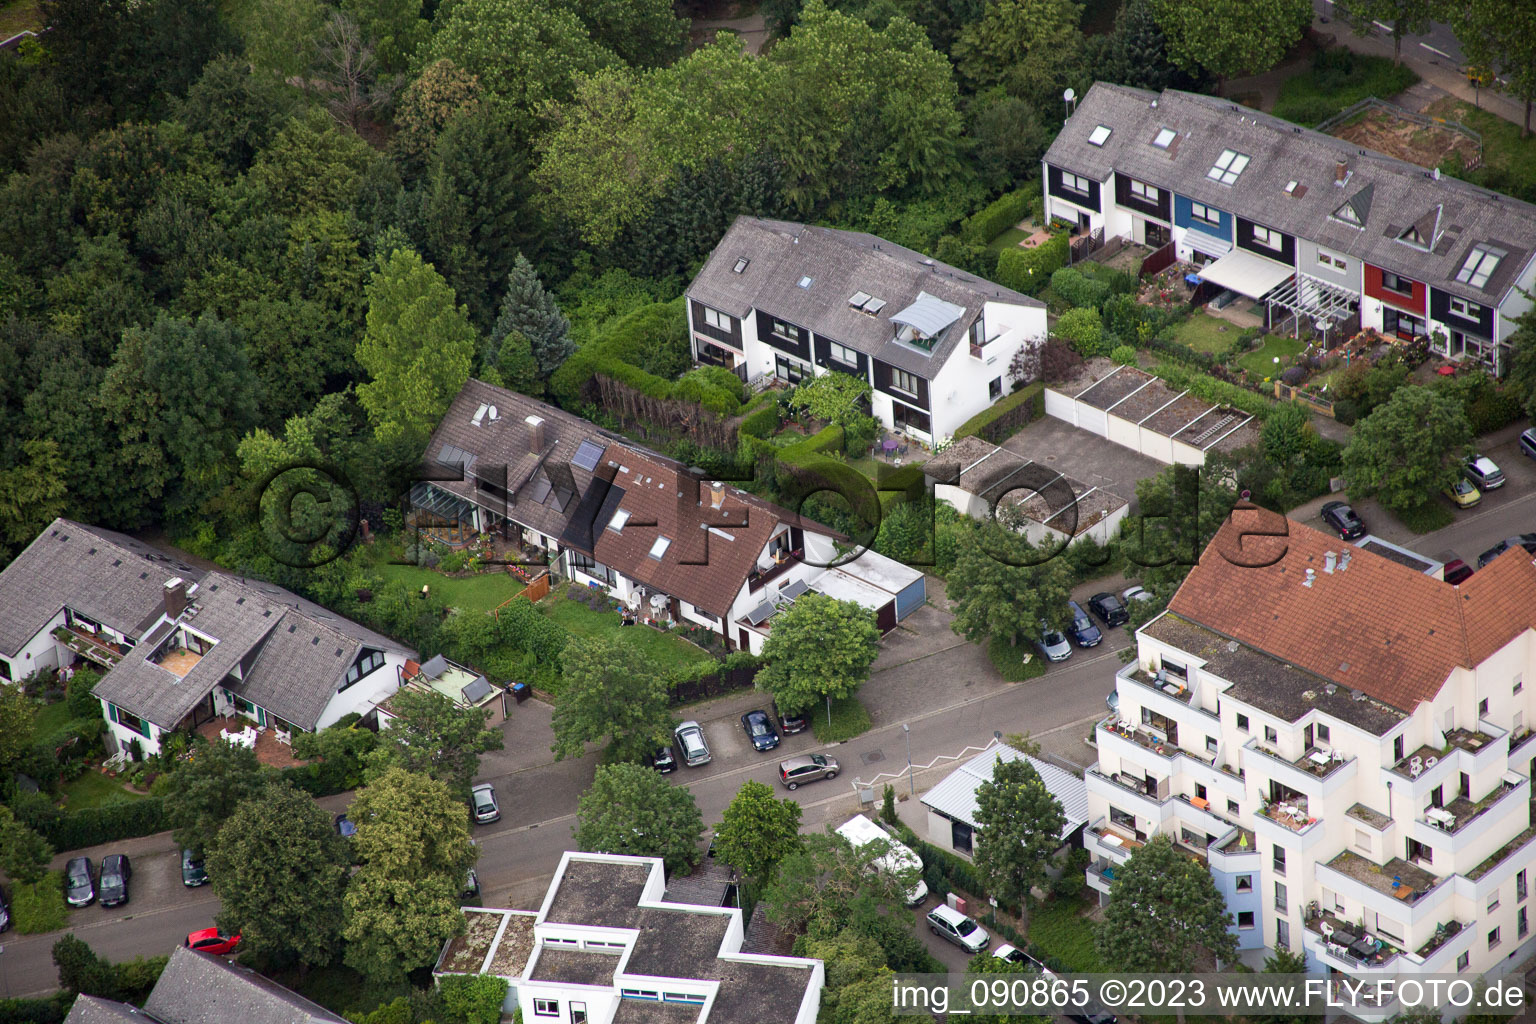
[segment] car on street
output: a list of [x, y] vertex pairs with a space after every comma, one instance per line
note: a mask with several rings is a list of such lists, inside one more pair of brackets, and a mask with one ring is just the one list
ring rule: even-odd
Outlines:
[[973, 920], [946, 904], [941, 904], [928, 913], [927, 919], [930, 930], [935, 934], [974, 954], [985, 950], [990, 942], [990, 935]]
[[1521, 433], [1518, 440], [1518, 443], [1521, 453], [1536, 460], [1536, 428], [1531, 428]]
[[1445, 563], [1443, 576], [1445, 583], [1458, 584], [1473, 576], [1473, 569], [1464, 561], [1460, 559], [1455, 559]]
[[1102, 634], [1082, 608], [1076, 601], [1069, 601], [1068, 606], [1071, 618], [1067, 631], [1075, 642], [1081, 647], [1091, 647], [1100, 643], [1102, 639]]
[[1005, 943], [999, 946], [993, 953], [993, 957], [1009, 963], [1022, 964], [1029, 970], [1044, 974], [1051, 974], [1042, 963], [1014, 946]]
[[1040, 639], [1035, 641], [1035, 645], [1044, 657], [1053, 662], [1059, 662], [1067, 660], [1070, 656], [1072, 651], [1071, 645], [1066, 636], [1061, 632], [1052, 628], [1043, 621], [1040, 623], [1042, 632]]
[[105, 908], [126, 903], [129, 899], [129, 882], [132, 873], [129, 858], [120, 854], [106, 855], [102, 860], [98, 886], [98, 897], [100, 905]]
[[671, 773], [677, 769], [677, 762], [672, 749], [670, 745], [660, 748], [650, 759], [651, 766], [658, 772], [664, 774]]
[[1353, 540], [1364, 536], [1367, 531], [1365, 525], [1349, 504], [1341, 501], [1331, 501], [1321, 506], [1320, 515], [1323, 521], [1344, 540]]
[[685, 765], [695, 767], [709, 763], [712, 758], [702, 728], [697, 721], [689, 720], [681, 723], [674, 729], [674, 735]]
[[795, 790], [802, 784], [836, 777], [839, 772], [839, 763], [828, 755], [812, 754], [788, 759], [780, 763], [779, 773], [781, 783], [791, 790]]
[[1088, 609], [1108, 627], [1121, 626], [1129, 621], [1129, 613], [1124, 603], [1114, 593], [1102, 592], [1089, 597]]
[[472, 788], [471, 794], [474, 817], [477, 824], [487, 824], [500, 820], [499, 806], [493, 785], [487, 784], [480, 784]]
[[357, 830], [356, 824], [348, 817], [346, 813], [338, 813], [334, 819], [334, 826], [338, 834], [345, 839], [351, 839], [355, 837]]
[[65, 868], [65, 881], [66, 899], [69, 906], [76, 907], [86, 906], [95, 900], [94, 880], [91, 861], [85, 857], [77, 857], [69, 860]]
[[780, 737], [773, 725], [769, 714], [760, 708], [743, 714], [740, 720], [744, 730], [755, 750], [761, 752], [776, 748], [780, 742]]
[[9, 905], [3, 888], [0, 888], [0, 933], [2, 933], [10, 927], [11, 922], [9, 912]]
[[1513, 547], [1522, 547], [1527, 553], [1536, 554], [1536, 533], [1528, 533], [1508, 538], [1481, 554], [1477, 561], [1477, 568], [1480, 570], [1503, 553]]
[[202, 860], [196, 857], [191, 849], [184, 847], [181, 851], [181, 873], [183, 885], [187, 887], [197, 887], [207, 884], [209, 879]]
[[809, 724], [808, 716], [804, 713], [786, 713], [778, 709], [776, 704], [774, 708], [778, 718], [781, 732], [785, 735], [790, 735], [805, 731]]
[[1452, 485], [1443, 489], [1442, 493], [1460, 508], [1469, 508], [1478, 504], [1481, 499], [1481, 494], [1475, 485], [1463, 476]]
[[235, 952], [243, 936], [237, 934], [232, 936], [224, 934], [216, 926], [190, 932], [183, 944], [189, 949], [216, 955], [229, 955]]
[[1506, 478], [1498, 466], [1489, 458], [1479, 455], [1474, 455], [1465, 462], [1464, 471], [1469, 480], [1484, 492], [1500, 488], [1505, 484]]

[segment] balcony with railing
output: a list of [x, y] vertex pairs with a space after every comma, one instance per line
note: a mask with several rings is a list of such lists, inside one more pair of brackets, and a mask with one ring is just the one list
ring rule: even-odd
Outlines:
[[1380, 970], [1405, 952], [1387, 940], [1364, 930], [1357, 924], [1343, 921], [1330, 912], [1324, 912], [1308, 918], [1306, 928], [1320, 937], [1322, 950], [1353, 969]]
[[1440, 830], [1454, 835], [1467, 828], [1473, 821], [1486, 813], [1502, 801], [1513, 798], [1516, 793], [1525, 789], [1526, 779], [1510, 773], [1489, 793], [1476, 802], [1461, 796], [1439, 807], [1431, 805], [1424, 809], [1421, 820]]
[[747, 580], [750, 592], [755, 592], [783, 575], [796, 565], [802, 564], [804, 554], [803, 549], [795, 549], [786, 552], [782, 552], [772, 556], [773, 564], [765, 568], [760, 565], [748, 574]]
[[1484, 752], [1499, 737], [1481, 730], [1457, 728], [1445, 734], [1446, 740], [1444, 747], [1422, 746], [1392, 766], [1390, 771], [1402, 777], [1416, 780], [1433, 769], [1442, 762], [1455, 750], [1462, 750], [1475, 755]]
[[95, 634], [77, 626], [58, 627], [52, 634], [55, 640], [77, 654], [108, 669], [117, 665], [131, 649], [132, 645], [118, 643], [110, 639], [104, 634]]
[[1192, 703], [1193, 693], [1185, 681], [1168, 675], [1163, 670], [1155, 674], [1146, 672], [1138, 667], [1131, 667], [1127, 670], [1123, 670], [1118, 674], [1120, 679], [1128, 679], [1188, 706]]
[[1513, 755], [1516, 750], [1523, 747], [1536, 737], [1536, 731], [1523, 727], [1518, 731], [1511, 734], [1509, 738], [1509, 754]]
[[1099, 728], [1136, 744], [1163, 757], [1171, 758], [1178, 750], [1177, 744], [1169, 740], [1166, 734], [1157, 733], [1135, 726], [1112, 715], [1100, 721]]
[[1259, 809], [1260, 816], [1294, 833], [1304, 834], [1320, 824], [1320, 819], [1312, 816], [1308, 813], [1308, 807], [1304, 798], [1297, 798], [1281, 803], [1266, 803]]
[[1525, 852], [1536, 837], [1536, 824], [1528, 827], [1466, 874], [1466, 877], [1475, 882], [1513, 855]]
[[[1395, 857], [1384, 864], [1378, 865], [1346, 849], [1321, 866], [1345, 876], [1369, 888], [1411, 906], [1424, 898], [1426, 894], [1438, 886], [1443, 879], [1408, 861]], [[1327, 878], [1320, 875], [1318, 881], [1328, 884]]]

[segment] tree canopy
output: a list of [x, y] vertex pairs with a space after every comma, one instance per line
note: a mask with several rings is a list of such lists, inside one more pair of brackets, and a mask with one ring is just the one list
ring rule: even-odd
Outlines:
[[799, 825], [802, 807], [795, 801], [776, 798], [772, 787], [749, 779], [742, 785], [724, 812], [721, 824], [716, 828], [714, 843], [717, 857], [738, 870], [745, 877], [761, 883], [767, 880], [780, 860], [800, 847]]
[[947, 593], [955, 612], [952, 628], [972, 641], [995, 637], [1008, 640], [1011, 645], [1041, 639], [1043, 622], [1056, 629], [1064, 625], [1072, 580], [1068, 563], [1054, 552], [1033, 547], [1023, 534], [994, 519], [966, 528], [960, 536], [956, 562], [947, 579]]
[[1234, 920], [1203, 862], [1178, 851], [1167, 836], [1160, 833], [1131, 855], [1117, 870], [1104, 920], [1095, 928], [1095, 942], [1100, 955], [1119, 970], [1134, 973], [1186, 973], [1194, 970], [1203, 952], [1214, 955], [1219, 963], [1229, 963], [1236, 958], [1236, 938], [1229, 930]]
[[992, 778], [979, 784], [976, 790], [976, 847], [974, 857], [978, 872], [986, 879], [989, 894], [1020, 907], [1034, 902], [1033, 889], [1045, 886], [1066, 822], [1060, 801], [1050, 793], [1031, 762], [1023, 758], [1008, 760], [1000, 757], [994, 762]]
[[1419, 507], [1435, 499], [1438, 492], [1460, 478], [1459, 461], [1471, 451], [1472, 431], [1461, 402], [1434, 389], [1410, 385], [1397, 389], [1389, 400], [1355, 425], [1350, 441], [1343, 451], [1344, 475], [1352, 496], [1375, 496], [1389, 509], [1401, 511]]
[[598, 765], [592, 785], [578, 800], [575, 842], [580, 849], [604, 853], [660, 856], [669, 872], [684, 872], [693, 868], [700, 856], [699, 843], [704, 831], [702, 817], [691, 792], [685, 787], [675, 786], [648, 765], [617, 763]]
[[781, 710], [802, 712], [812, 709], [822, 698], [849, 698], [868, 677], [870, 668], [878, 654], [879, 635], [873, 612], [854, 603], [810, 592], [775, 617], [774, 628], [762, 651], [767, 664], [756, 676], [756, 686], [771, 693]]
[[478, 770], [480, 755], [485, 752], [502, 749], [504, 741], [501, 729], [487, 727], [490, 711], [484, 708], [464, 708], [436, 691], [402, 688], [392, 698], [390, 704], [391, 721], [379, 731], [377, 746], [366, 756], [370, 778], [378, 778], [394, 767], [421, 773], [446, 785], [451, 792], [467, 797], [471, 782]]
[[648, 669], [632, 646], [615, 639], [603, 639], [570, 646], [561, 657], [565, 689], [555, 708], [553, 719], [555, 759], [582, 756], [587, 742], [607, 741], [607, 755], [614, 760], [639, 761], [671, 742], [672, 727], [669, 693], [664, 679]]
[[1258, 74], [1273, 68], [1300, 38], [1313, 17], [1309, 0], [1151, 0], [1153, 13], [1166, 38], [1169, 57], [1184, 70], [1203, 69], [1222, 79]]
[[224, 741], [195, 749], [192, 759], [173, 773], [174, 787], [164, 797], [165, 814], [177, 843], [203, 855], [214, 845], [216, 836], [238, 807], [247, 800], [260, 795], [271, 783], [271, 775], [259, 762], [253, 749]]

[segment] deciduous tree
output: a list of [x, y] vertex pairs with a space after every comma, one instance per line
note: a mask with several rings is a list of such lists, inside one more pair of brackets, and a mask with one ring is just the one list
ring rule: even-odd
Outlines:
[[430, 22], [422, 16], [422, 0], [343, 0], [341, 7], [361, 28], [366, 37], [374, 41], [380, 66], [388, 73], [398, 73], [406, 71], [416, 53], [431, 37]]
[[879, 633], [873, 612], [849, 601], [841, 601], [818, 593], [808, 593], [776, 616], [773, 630], [762, 651], [767, 664], [756, 677], [756, 686], [771, 693], [782, 711], [810, 711], [824, 698], [850, 698], [869, 675], [869, 669], [878, 654]]
[[52, 948], [52, 959], [58, 971], [60, 988], [69, 993], [90, 995], [114, 1000], [120, 995], [112, 963], [96, 954], [89, 944], [70, 933], [55, 941]]
[[790, 400], [791, 407], [808, 413], [811, 417], [839, 424], [845, 424], [862, 410], [873, 390], [865, 378], [842, 372], [830, 372], [806, 381], [796, 388]]
[[1001, 85], [1008, 94], [1041, 104], [1058, 100], [1061, 87], [1076, 70], [1084, 39], [1078, 28], [1082, 10], [1071, 0], [990, 0], [982, 17], [962, 28], [952, 50], [959, 72], [975, 91]]
[[1515, 389], [1520, 398], [1528, 416], [1536, 420], [1536, 309], [1521, 315], [1516, 321], [1516, 329], [1509, 337], [1511, 351], [1506, 380], [1507, 386]]
[[1235, 478], [1235, 468], [1228, 459], [1208, 457], [1204, 467], [1171, 466], [1153, 477], [1145, 478], [1137, 483], [1139, 517], [1128, 517], [1122, 532], [1126, 556], [1147, 589], [1170, 598], [1230, 514], [1239, 497], [1230, 482]]
[[1353, 30], [1358, 34], [1369, 35], [1375, 22], [1388, 25], [1394, 48], [1394, 62], [1402, 64], [1401, 45], [1404, 35], [1424, 34], [1443, 5], [1436, 0], [1354, 0], [1344, 9]]
[[1042, 638], [1042, 620], [1054, 629], [1063, 626], [1072, 582], [1070, 566], [1056, 551], [1033, 547], [1024, 535], [994, 519], [967, 528], [960, 536], [956, 563], [948, 578], [948, 595], [955, 612], [952, 628], [974, 642], [989, 637], [1005, 638], [1013, 645]]
[[35, 538], [47, 524], [66, 510], [68, 487], [64, 461], [57, 443], [51, 440], [30, 440], [22, 443], [21, 460], [9, 470], [0, 470], [0, 554], [13, 553]]
[[[801, 848], [783, 856], [762, 897], [770, 920], [786, 929], [820, 937], [834, 936], [851, 925], [870, 934], [878, 929], [877, 921], [889, 915], [900, 913], [910, 879], [903, 879], [890, 872], [872, 870], [872, 864], [885, 853], [876, 843], [857, 848], [833, 831], [804, 835]], [[904, 930], [910, 935], [910, 915]]]
[[613, 760], [638, 761], [670, 742], [672, 725], [666, 681], [628, 644], [611, 638], [569, 645], [561, 657], [564, 688], [556, 703], [552, 722], [555, 739], [552, 749], [557, 759], [582, 756], [587, 742], [607, 741], [606, 757]]
[[165, 814], [177, 843], [200, 854], [211, 848], [220, 829], [242, 803], [261, 794], [270, 783], [271, 775], [259, 762], [253, 749], [221, 741], [207, 746], [197, 746], [190, 761], [179, 766], [171, 776], [174, 786], [164, 797]]
[[307, 794], [277, 783], [239, 805], [220, 830], [206, 854], [209, 873], [222, 906], [217, 921], [225, 932], [242, 935], [242, 949], [282, 962], [297, 962], [302, 969], [330, 962], [339, 944], [343, 900], [352, 856], [346, 840], [335, 831], [330, 818]]
[[1439, 491], [1458, 480], [1460, 460], [1470, 451], [1472, 432], [1463, 407], [1452, 397], [1424, 387], [1410, 385], [1399, 388], [1388, 401], [1355, 425], [1350, 441], [1343, 451], [1343, 472], [1352, 497], [1375, 496], [1388, 508], [1402, 512], [1434, 500]]
[[1261, 73], [1275, 66], [1298, 40], [1313, 16], [1309, 0], [1151, 0], [1153, 13], [1166, 38], [1169, 58], [1185, 70], [1205, 69], [1220, 80]]
[[366, 870], [392, 880], [423, 883], [436, 877], [459, 887], [478, 854], [469, 834], [469, 806], [446, 785], [423, 774], [393, 766], [360, 790], [347, 812], [358, 828], [352, 841]]
[[410, 249], [400, 248], [384, 255], [367, 289], [368, 307], [366, 332], [357, 347], [356, 358], [372, 379], [358, 386], [358, 398], [372, 420], [378, 441], [389, 443], [411, 439], [419, 450], [468, 377], [477, 339], [464, 308], [456, 305], [454, 293], [432, 266]]
[[[1282, 975], [1305, 975], [1309, 972], [1305, 953], [1278, 946], [1272, 955], [1265, 959], [1263, 974]], [[1307, 1024], [1307, 1016], [1296, 1014], [1276, 1013], [1274, 1014], [1250, 1014], [1246, 1015], [1252, 1024]], [[1285, 980], [1297, 980], [1292, 978]]]
[[669, 872], [687, 872], [697, 863], [700, 856], [699, 843], [704, 831], [702, 816], [688, 788], [674, 785], [647, 765], [629, 763], [599, 764], [591, 787], [578, 800], [575, 840], [581, 850], [662, 857]]
[[417, 880], [392, 877], [366, 867], [350, 880], [343, 900], [344, 916], [345, 962], [377, 984], [400, 983], [409, 971], [432, 964], [445, 942], [465, 928], [457, 897], [463, 880], [453, 881], [440, 874]]
[[673, 0], [564, 0], [565, 4], [580, 17], [592, 40], [615, 54], [626, 64], [639, 67], [660, 67], [668, 65], [681, 54], [688, 37], [689, 21], [675, 15]]
[[978, 831], [975, 858], [977, 870], [987, 882], [988, 892], [999, 899], [1023, 907], [1034, 903], [1033, 888], [1045, 886], [1066, 821], [1060, 801], [1049, 792], [1032, 763], [1023, 758], [1007, 760], [1000, 757], [994, 762], [991, 780], [983, 781], [976, 789]]
[[15, 883], [30, 884], [42, 878], [53, 855], [52, 847], [38, 834], [15, 818], [9, 807], [0, 806], [0, 872]]
[[489, 711], [483, 708], [462, 708], [444, 695], [428, 690], [401, 689], [392, 698], [390, 704], [391, 722], [378, 732], [378, 745], [367, 755], [368, 777], [375, 780], [394, 767], [421, 773], [444, 784], [453, 792], [467, 797], [470, 784], [478, 770], [481, 753], [502, 749], [504, 740], [501, 729], [487, 727]]
[[723, 813], [722, 823], [716, 828], [714, 845], [718, 857], [760, 885], [768, 879], [780, 860], [800, 847], [799, 825], [802, 807], [792, 800], [775, 798], [772, 787], [750, 780], [744, 783]]
[[1524, 103], [1523, 135], [1530, 136], [1533, 103], [1536, 99], [1536, 9], [1528, 4], [1511, 5], [1500, 0], [1466, 0], [1447, 6], [1457, 38], [1462, 46], [1467, 63], [1472, 67], [1497, 71], [1508, 83], [1508, 89]]
[[1186, 973], [1195, 969], [1203, 954], [1213, 955], [1219, 964], [1236, 958], [1236, 937], [1228, 930], [1234, 921], [1203, 862], [1177, 851], [1166, 835], [1157, 834], [1117, 869], [1104, 920], [1096, 926], [1095, 940], [1100, 956], [1117, 970], [1132, 973]]

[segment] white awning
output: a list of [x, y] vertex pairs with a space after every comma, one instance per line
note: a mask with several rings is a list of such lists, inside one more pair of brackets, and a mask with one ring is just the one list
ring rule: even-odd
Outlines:
[[1240, 249], [1235, 250], [1200, 269], [1197, 274], [1204, 280], [1254, 299], [1260, 299], [1295, 274], [1295, 269]]

